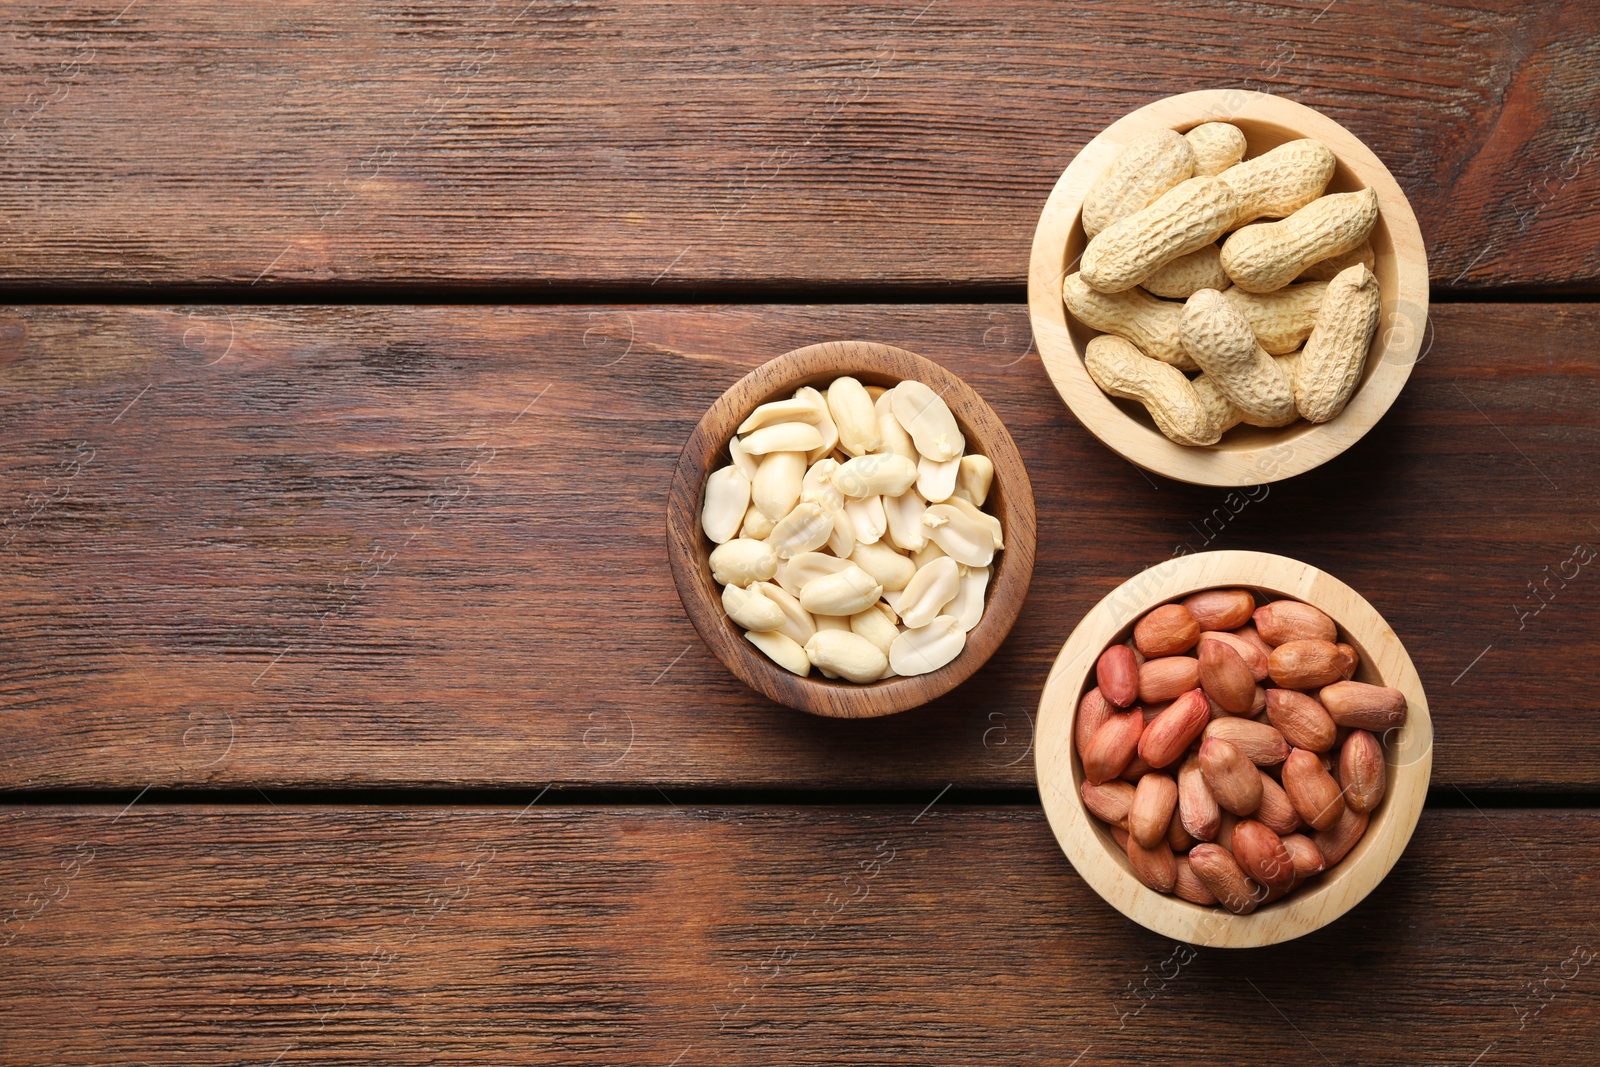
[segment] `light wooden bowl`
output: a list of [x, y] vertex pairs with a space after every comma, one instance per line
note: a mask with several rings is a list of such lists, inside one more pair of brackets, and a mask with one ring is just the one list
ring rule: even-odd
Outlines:
[[[1407, 845], [1423, 808], [1431, 772], [1432, 728], [1422, 684], [1404, 647], [1376, 610], [1349, 586], [1310, 566], [1278, 555], [1240, 551], [1219, 551], [1177, 557], [1144, 571], [1113, 591], [1088, 613], [1069, 638], [1052, 669], [1039, 705], [1036, 774], [1043, 805], [1058, 842], [1084, 880], [1125, 916], [1164, 936], [1211, 947], [1256, 947], [1294, 939], [1330, 923], [1365, 898], [1389, 872]], [[1362, 660], [1355, 679], [1400, 688], [1410, 702], [1407, 724], [1383, 737], [1388, 771], [1387, 791], [1363, 838], [1340, 863], [1299, 890], [1248, 915], [1234, 915], [1219, 907], [1204, 907], [1150, 889], [1137, 880], [1122, 850], [1081, 801], [1082, 768], [1072, 741], [1079, 699], [1090, 688], [1097, 657], [1110, 643], [1127, 639], [1136, 620], [1151, 609], [1194, 592], [1215, 587], [1237, 587], [1311, 603], [1332, 617]]]
[[[1143, 468], [1182, 481], [1206, 485], [1233, 486], [1273, 482], [1313, 469], [1353, 445], [1383, 416], [1398, 395], [1416, 362], [1426, 327], [1428, 276], [1425, 248], [1417, 221], [1404, 193], [1379, 158], [1340, 124], [1316, 111], [1285, 98], [1240, 90], [1205, 90], [1169, 97], [1140, 108], [1112, 124], [1083, 148], [1057, 182], [1043, 210], [1035, 234], [1029, 269], [1029, 312], [1034, 336], [1052, 383], [1079, 421], [1109, 448]], [[1358, 390], [1339, 417], [1317, 426], [1303, 420], [1282, 429], [1237, 426], [1212, 447], [1183, 446], [1162, 436], [1141, 404], [1110, 398], [1091, 380], [1083, 361], [1084, 348], [1096, 332], [1070, 318], [1060, 296], [1064, 278], [1075, 270], [1086, 241], [1080, 219], [1081, 203], [1092, 184], [1132, 138], [1164, 127], [1184, 132], [1206, 121], [1229, 121], [1245, 132], [1248, 159], [1290, 140], [1312, 136], [1330, 147], [1339, 162], [1327, 191], [1346, 192], [1372, 186], [1377, 193], [1381, 217], [1371, 235], [1382, 302], [1379, 324]]]
[[[1031, 485], [1017, 448], [998, 416], [970, 386], [938, 364], [903, 349], [871, 342], [845, 341], [813, 345], [778, 356], [736, 382], [705, 413], [683, 449], [670, 490], [667, 523], [668, 557], [680, 600], [705, 643], [734, 675], [775, 701], [819, 716], [865, 718], [892, 714], [927, 703], [962, 683], [992, 655], [1012, 628], [1031, 581], [1036, 543], [1036, 517]], [[969, 634], [963, 651], [945, 667], [927, 674], [862, 684], [828, 680], [815, 673], [803, 679], [776, 665], [746, 640], [741, 629], [726, 616], [708, 561], [712, 546], [701, 530], [699, 519], [704, 483], [711, 472], [729, 463], [728, 443], [740, 422], [760, 403], [787, 397], [802, 386], [824, 384], [841, 375], [852, 375], [866, 385], [890, 386], [908, 378], [922, 381], [946, 401], [967, 440], [967, 451], [985, 454], [995, 466], [993, 485], [983, 508], [1001, 521], [1007, 547], [996, 554], [983, 618]]]

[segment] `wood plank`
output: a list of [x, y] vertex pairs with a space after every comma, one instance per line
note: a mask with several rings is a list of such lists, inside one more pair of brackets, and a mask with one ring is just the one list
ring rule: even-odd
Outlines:
[[1594, 900], [1600, 819], [1593, 811], [1430, 810], [1397, 870], [1363, 903], [1336, 924], [1287, 945], [1252, 951], [1194, 950], [1139, 929], [1092, 894], [1058, 852], [1039, 811], [1020, 808], [875, 808], [587, 809], [253, 809], [6, 809], [0, 821], [0, 883], [15, 917], [6, 928], [0, 1002], [8, 1062], [368, 1063], [378, 1054], [393, 1062], [734, 1063], [891, 1063], [1139, 1064], [1233, 1063], [1586, 1063], [1599, 1026]]
[[[1050, 663], [1080, 617], [1117, 583], [1177, 552], [1229, 547], [1276, 551], [1327, 569], [1368, 597], [1409, 647], [1434, 708], [1436, 785], [1591, 789], [1600, 771], [1589, 665], [1600, 653], [1593, 554], [1600, 543], [1600, 371], [1581, 355], [1600, 341], [1600, 308], [1588, 305], [1439, 306], [1429, 349], [1391, 415], [1347, 454], [1308, 476], [1234, 495], [1150, 478], [1107, 451], [1074, 422], [1047, 382], [1020, 306], [384, 308], [25, 308], [4, 316], [0, 396], [0, 780], [5, 787], [141, 787], [149, 783], [257, 786], [544, 784], [931, 788], [1030, 785], [1032, 716]], [[925, 709], [872, 722], [825, 722], [773, 706], [736, 683], [706, 651], [685, 617], [666, 570], [664, 503], [678, 449], [708, 403], [763, 358], [815, 341], [852, 337], [889, 341], [944, 363], [983, 394], [1017, 439], [1035, 487], [1041, 537], [1032, 591], [1010, 639], [972, 681]]]
[[708, 2], [603, 5], [569, 2], [394, 4], [223, 3], [213, 0], [71, 8], [33, 0], [11, 6], [0, 64], [0, 284], [89, 286], [403, 284], [514, 286], [853, 283], [1022, 283], [1034, 223], [1050, 187], [1078, 148], [1112, 120], [1157, 97], [1200, 88], [1242, 87], [1280, 93], [1325, 110], [1376, 149], [1412, 198], [1430, 245], [1435, 282], [1459, 286], [1593, 286], [1600, 273], [1600, 167], [1595, 166], [1600, 10], [1582, 0], [1344, 0], [1245, 5], [1226, 0], [1126, 0], [1089, 7], [1034, 0], [944, 0], [901, 4]]

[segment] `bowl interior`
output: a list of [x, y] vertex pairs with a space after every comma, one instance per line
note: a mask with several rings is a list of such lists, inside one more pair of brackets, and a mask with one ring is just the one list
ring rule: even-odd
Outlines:
[[[1114, 906], [1147, 927], [1168, 936], [1217, 947], [1248, 947], [1275, 943], [1308, 933], [1332, 921], [1367, 896], [1398, 859], [1419, 818], [1431, 771], [1432, 724], [1419, 678], [1397, 637], [1363, 598], [1332, 577], [1285, 557], [1245, 552], [1213, 552], [1178, 558], [1130, 581], [1095, 607], [1063, 649], [1040, 704], [1038, 766], [1040, 791], [1053, 829], [1076, 869]], [[1302, 600], [1327, 612], [1362, 659], [1355, 679], [1400, 688], [1411, 706], [1406, 725], [1382, 737], [1388, 776], [1386, 794], [1361, 840], [1339, 864], [1305, 888], [1241, 916], [1155, 892], [1138, 881], [1122, 849], [1081, 801], [1082, 767], [1072, 737], [1079, 700], [1093, 685], [1093, 665], [1104, 648], [1131, 635], [1134, 622], [1152, 608], [1201, 590], [1219, 587], [1248, 588], [1262, 601], [1283, 598]], [[1143, 579], [1148, 595], [1133, 587]]]
[[[724, 394], [703, 418], [680, 461], [674, 485], [674, 504], [669, 510], [669, 544], [679, 593], [704, 641], [737, 676], [775, 700], [809, 712], [836, 717], [872, 717], [916, 707], [955, 687], [986, 661], [1011, 629], [1031, 578], [1035, 536], [1035, 517], [1031, 487], [1013, 441], [995, 414], [969, 386], [937, 364], [900, 349], [867, 342], [834, 342], [798, 350], [764, 364]], [[982, 453], [994, 463], [995, 475], [983, 509], [1001, 521], [1007, 547], [996, 554], [985, 596], [985, 613], [952, 663], [927, 674], [862, 684], [827, 679], [815, 673], [803, 679], [784, 671], [744, 639], [743, 632], [721, 609], [721, 590], [712, 577], [709, 559], [713, 546], [700, 529], [698, 517], [706, 476], [731, 462], [727, 443], [737, 425], [759, 404], [787, 397], [802, 386], [822, 386], [846, 374], [869, 386], [890, 387], [909, 377], [925, 382], [947, 402], [967, 442], [967, 453]], [[679, 566], [683, 555], [693, 562], [687, 569]]]

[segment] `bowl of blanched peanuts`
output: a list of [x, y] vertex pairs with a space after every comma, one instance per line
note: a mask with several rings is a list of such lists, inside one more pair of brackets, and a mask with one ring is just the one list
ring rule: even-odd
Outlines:
[[1014, 443], [996, 415], [970, 387], [938, 364], [898, 348], [869, 342], [832, 342], [799, 349], [764, 364], [731, 387], [703, 417], [681, 455], [669, 502], [669, 556], [680, 597], [706, 644], [738, 678], [780, 703], [825, 716], [870, 718], [919, 706], [960, 684], [995, 651], [1013, 624], [1031, 578], [1035, 533], [1032, 491]]

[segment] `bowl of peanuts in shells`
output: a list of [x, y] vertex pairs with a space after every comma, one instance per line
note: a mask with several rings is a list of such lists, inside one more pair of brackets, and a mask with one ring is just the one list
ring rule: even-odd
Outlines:
[[1419, 820], [1431, 774], [1432, 731], [1425, 693], [1405, 647], [1371, 604], [1339, 580], [1302, 562], [1262, 552], [1216, 551], [1175, 557], [1130, 579], [1090, 610], [1063, 647], [1040, 698], [1035, 773], [1051, 829], [1075, 869], [1113, 908], [1157, 933], [1201, 946], [1254, 947], [1290, 940], [1324, 927], [1368, 897], [1399, 860]]
[[1079, 151], [1053, 189], [1037, 225], [1029, 268], [1029, 307], [1034, 336], [1051, 382], [1080, 422], [1104, 444], [1140, 467], [1181, 481], [1220, 486], [1262, 484], [1301, 474], [1337, 456], [1365, 435], [1392, 405], [1421, 354], [1427, 331], [1428, 271], [1421, 231], [1402, 189], [1378, 157], [1354, 135], [1326, 115], [1280, 96], [1241, 90], [1206, 90], [1160, 99], [1114, 122]]

